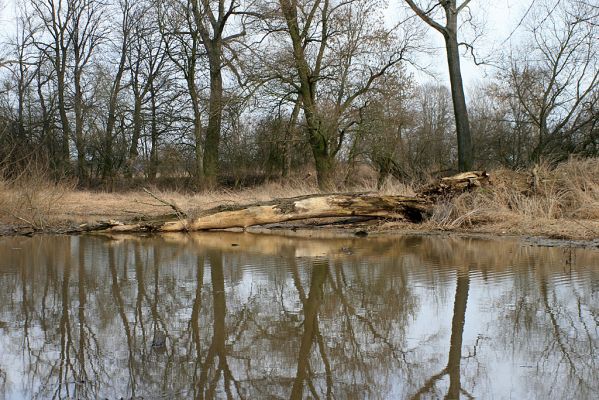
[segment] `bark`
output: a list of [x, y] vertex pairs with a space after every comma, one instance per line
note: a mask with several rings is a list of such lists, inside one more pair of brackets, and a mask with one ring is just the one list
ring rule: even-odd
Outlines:
[[404, 0], [416, 14], [420, 18], [430, 26], [442, 34], [445, 40], [454, 112], [458, 145], [458, 167], [461, 172], [470, 170], [472, 166], [473, 160], [471, 139], [469, 121], [462, 80], [460, 63], [459, 46], [457, 38], [458, 28], [458, 14], [471, 0], [464, 0], [459, 6], [456, 0], [448, 0], [436, 2], [445, 9], [446, 21], [446, 26], [442, 25], [434, 20], [427, 11], [421, 8], [412, 0]]
[[187, 84], [192, 104], [193, 114], [194, 114], [193, 127], [195, 146], [195, 170], [193, 175], [195, 183], [198, 188], [201, 186], [203, 179], [203, 155], [202, 132], [202, 127], [200, 97], [195, 84], [195, 61], [190, 64], [188, 71]]
[[205, 211], [199, 217], [140, 223], [127, 225], [114, 221], [108, 222], [101, 226], [92, 227], [88, 230], [98, 230], [108, 232], [129, 232], [150, 231], [169, 232], [235, 228], [246, 228], [252, 226], [315, 218], [360, 216], [367, 217], [374, 217], [421, 222], [430, 211], [431, 205], [428, 200], [418, 197], [369, 195], [359, 194], [334, 194], [332, 195], [312, 195], [286, 199], [280, 199], [270, 202], [234, 207], [219, 207]]
[[333, 175], [335, 163], [335, 157], [329, 153], [325, 137], [321, 137], [317, 138], [317, 144], [312, 145], [312, 150], [315, 161], [315, 165], [317, 173], [317, 182], [320, 189], [328, 191], [334, 189], [334, 177]]
[[284, 156], [282, 172], [282, 177], [285, 178], [289, 177], [291, 171], [292, 159], [292, 150], [295, 138], [295, 133], [296, 125], [300, 110], [301, 106], [301, 97], [298, 96], [295, 102], [293, 110], [289, 120], [286, 127], [286, 134], [284, 146]]
[[83, 129], [83, 110], [84, 106], [83, 101], [83, 95], [81, 83], [81, 75], [82, 71], [77, 67], [75, 68], [74, 79], [75, 91], [74, 98], [75, 128], [75, 144], [77, 152], [77, 176], [81, 182], [85, 182], [86, 178], [85, 159], [85, 145]]
[[151, 181], [155, 180], [156, 178], [159, 160], [158, 159], [158, 144], [159, 132], [157, 123], [157, 116], [156, 91], [153, 83], [150, 90], [151, 110], [151, 140], [150, 161], [149, 170], [148, 174]]
[[459, 49], [457, 38], [457, 15], [448, 11], [448, 21], [447, 34], [445, 38], [451, 90], [454, 109], [457, 136], [458, 152], [458, 167], [459, 171], [469, 171], [472, 167], [473, 161], [471, 137], [469, 119], [466, 103], [461, 72]]
[[126, 164], [125, 177], [130, 178], [133, 176], [134, 164], [138, 156], [138, 145], [143, 125], [142, 106], [143, 97], [139, 91], [134, 89], [134, 91], [133, 129], [132, 137], [128, 157]]
[[55, 65], [54, 65], [57, 77], [57, 84], [58, 106], [62, 132], [62, 158], [64, 165], [63, 167], [65, 171], [70, 170], [70, 150], [69, 141], [71, 137], [71, 128], [67, 112], [65, 93], [66, 89], [65, 78], [66, 70], [66, 49], [60, 49], [56, 43], [55, 61]]
[[223, 85], [221, 65], [222, 42], [218, 38], [211, 47], [213, 54], [209, 56], [210, 60], [210, 86], [209, 109], [208, 123], [206, 131], [206, 137], [203, 160], [203, 166], [205, 182], [209, 187], [215, 186], [219, 170], [218, 166], [219, 156], [219, 147], [221, 131], [223, 104]]

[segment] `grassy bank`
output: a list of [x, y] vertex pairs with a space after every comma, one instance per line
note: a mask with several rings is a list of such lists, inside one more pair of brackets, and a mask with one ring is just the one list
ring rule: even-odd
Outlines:
[[[573, 160], [552, 167], [542, 164], [528, 171], [491, 170], [491, 185], [453, 197], [439, 199], [429, 220], [422, 224], [413, 224], [382, 220], [368, 223], [364, 228], [373, 231], [447, 231], [539, 236], [568, 239], [593, 239], [599, 237], [599, 159]], [[128, 221], [137, 218], [151, 218], [171, 212], [171, 208], [141, 190], [113, 193], [76, 190], [72, 182], [53, 183], [38, 172], [30, 172], [10, 180], [0, 181], [0, 232], [9, 233], [16, 227], [45, 231], [59, 230], [80, 224], [104, 220]], [[190, 194], [149, 189], [159, 198], [176, 205], [189, 215], [223, 204], [240, 204], [317, 193], [315, 186], [300, 180], [286, 183], [270, 183], [249, 189], [235, 191], [221, 190]], [[356, 187], [341, 189], [354, 192], [377, 191], [385, 194], [414, 195], [421, 185], [406, 185], [396, 182], [389, 182], [380, 190], [376, 190], [374, 179]]]

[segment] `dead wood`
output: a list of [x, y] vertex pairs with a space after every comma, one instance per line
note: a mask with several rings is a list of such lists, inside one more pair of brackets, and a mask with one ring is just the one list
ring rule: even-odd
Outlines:
[[170, 202], [163, 199], [159, 197], [150, 191], [146, 188], [142, 188], [144, 192], [145, 192], [156, 200], [163, 204], [161, 205], [167, 206], [173, 209], [177, 216], [181, 219], [186, 217], [186, 213], [177, 205], [173, 202]]
[[421, 222], [431, 214], [434, 202], [440, 195], [450, 195], [490, 184], [487, 172], [473, 171], [442, 179], [434, 185], [425, 188], [418, 197], [369, 194], [321, 194], [279, 199], [273, 201], [243, 205], [224, 205], [204, 211], [193, 217], [185, 215], [177, 206], [161, 199], [147, 191], [153, 197], [174, 210], [176, 214], [151, 220], [126, 223], [111, 220], [89, 225], [83, 225], [78, 228], [80, 232], [89, 231], [116, 232], [142, 232], [146, 231], [163, 232], [195, 231], [236, 228], [247, 228], [252, 226], [282, 223], [290, 221], [324, 218], [362, 217], [401, 220], [417, 223]]
[[490, 185], [490, 175], [485, 171], [470, 171], [443, 178], [436, 182], [423, 188], [420, 194], [429, 198], [433, 201], [440, 197], [449, 197], [470, 190]]
[[385, 218], [415, 222], [421, 222], [430, 210], [431, 204], [425, 199], [418, 197], [396, 196], [385, 196], [365, 194], [332, 194], [328, 195], [311, 195], [240, 206], [220, 206], [203, 212], [196, 217], [167, 221], [149, 221], [127, 224], [110, 221], [97, 230], [108, 232], [126, 232], [149, 231], [169, 232], [178, 231], [194, 231], [216, 229], [239, 228], [298, 220], [318, 218], [356, 216]]

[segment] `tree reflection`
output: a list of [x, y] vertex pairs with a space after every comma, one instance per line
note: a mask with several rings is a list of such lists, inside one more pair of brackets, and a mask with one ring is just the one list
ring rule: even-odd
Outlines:
[[446, 399], [460, 399], [460, 392], [469, 398], [474, 398], [461, 386], [461, 367], [463, 335], [470, 282], [469, 274], [458, 274], [456, 286], [455, 296], [451, 329], [451, 335], [448, 359], [446, 367], [438, 373], [429, 378], [415, 394], [411, 398], [415, 400], [430, 392], [434, 389], [436, 383], [447, 375], [449, 376], [450, 382], [448, 390], [444, 397]]
[[297, 273], [297, 267], [294, 268], [294, 282], [298, 291], [303, 307], [304, 318], [303, 325], [303, 332], [301, 336], [300, 345], [298, 356], [296, 377], [293, 383], [290, 399], [302, 399], [305, 383], [308, 385], [312, 394], [315, 398], [319, 397], [311, 380], [309, 360], [313, 344], [317, 336], [321, 355], [324, 362], [327, 367], [327, 398], [330, 398], [331, 388], [331, 380], [330, 367], [327, 361], [326, 352], [322, 344], [322, 338], [319, 332], [318, 323], [318, 311], [323, 298], [323, 285], [326, 279], [328, 272], [328, 263], [321, 261], [316, 261], [312, 267], [311, 281], [308, 296], [306, 297]]
[[[561, 271], [562, 253], [548, 249], [525, 249], [500, 243], [495, 250], [476, 242], [419, 238], [383, 238], [371, 241], [351, 239], [314, 240], [217, 234], [201, 237], [180, 236], [107, 240], [95, 237], [33, 239], [26, 251], [17, 254], [10, 248], [28, 246], [21, 242], [0, 247], [0, 256], [12, 267], [0, 267], [0, 396], [28, 398], [131, 398], [150, 397], [211, 399], [216, 398], [447, 398], [490, 397], [498, 387], [484, 381], [496, 373], [494, 362], [509, 365], [525, 384], [512, 383], [523, 398], [545, 393], [551, 398], [588, 397], [597, 390], [597, 303], [599, 274], [588, 269]], [[569, 263], [593, 264], [595, 258], [582, 252]], [[474, 340], [472, 334], [494, 340]], [[505, 265], [521, 265], [510, 271]], [[584, 281], [576, 277], [585, 270]]]
[[227, 313], [226, 301], [225, 280], [222, 261], [222, 255], [218, 253], [209, 253], [212, 288], [213, 320], [212, 326], [213, 330], [212, 339], [202, 366], [195, 395], [195, 399], [211, 399], [216, 397], [217, 386], [222, 377], [223, 382], [223, 386], [227, 399], [237, 398], [242, 397], [239, 383], [235, 380], [227, 359], [227, 351], [226, 340], [229, 336], [226, 327], [225, 320]]

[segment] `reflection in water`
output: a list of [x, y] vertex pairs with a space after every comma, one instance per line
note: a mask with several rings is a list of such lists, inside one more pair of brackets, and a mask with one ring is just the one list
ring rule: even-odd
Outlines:
[[18, 399], [175, 398], [292, 398], [403, 398], [408, 399], [527, 398], [578, 399], [593, 398], [599, 389], [599, 252], [531, 247], [514, 242], [424, 237], [313, 239], [226, 233], [152, 236], [3, 238], [0, 246], [0, 398]]

